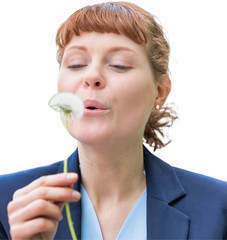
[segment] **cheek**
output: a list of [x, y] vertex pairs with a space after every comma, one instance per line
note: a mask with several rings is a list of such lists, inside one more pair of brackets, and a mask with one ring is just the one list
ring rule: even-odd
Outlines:
[[60, 70], [59, 72], [57, 84], [58, 92], [72, 92], [74, 90], [75, 86], [74, 86], [76, 82], [74, 80], [73, 82], [73, 77], [65, 71], [64, 70]]
[[153, 108], [154, 103], [156, 96], [156, 92], [155, 85], [151, 82], [150, 78], [149, 80], [143, 82], [137, 83], [139, 82], [135, 82], [128, 87], [124, 87], [120, 89], [119, 90], [119, 98], [122, 102], [121, 109], [121, 113], [125, 116], [124, 121], [126, 121], [126, 125], [128, 124], [132, 126], [132, 125], [136, 127], [143, 126], [145, 125], [150, 115]]
[[64, 81], [59, 81], [58, 79], [57, 89], [59, 93], [62, 92], [69, 92], [67, 87], [66, 86]]
[[64, 86], [61, 81], [58, 80], [57, 87], [58, 92], [64, 92]]
[[79, 89], [83, 86], [83, 82], [81, 78], [72, 74], [66, 73], [68, 74], [59, 74], [57, 88], [58, 88], [58, 92], [68, 92], [79, 95]]
[[65, 90], [66, 81], [63, 79], [65, 79], [64, 75], [60, 69], [58, 76], [57, 82], [57, 86], [58, 92], [64, 92]]
[[124, 89], [120, 89], [120, 91], [121, 95], [126, 103], [139, 111], [144, 111], [148, 108], [149, 110], [147, 111], [151, 111], [156, 97], [156, 90], [155, 85], [150, 81], [152, 80], [148, 79], [137, 83], [139, 82], [135, 82], [133, 83], [128, 87]]

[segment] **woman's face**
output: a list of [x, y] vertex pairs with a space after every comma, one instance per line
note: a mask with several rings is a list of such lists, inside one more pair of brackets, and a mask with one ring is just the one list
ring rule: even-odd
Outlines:
[[59, 73], [58, 86], [58, 92], [71, 92], [78, 96], [84, 101], [85, 107], [85, 111], [82, 118], [69, 123], [68, 129], [71, 135], [76, 138], [79, 142], [90, 145], [99, 145], [114, 144], [137, 142], [141, 143], [146, 123], [154, 106], [154, 104], [157, 94], [157, 87], [155, 83], [154, 76], [147, 57], [144, 46], [137, 44], [125, 36], [111, 33], [102, 33], [91, 32], [89, 33], [83, 33], [79, 36], [73, 37], [65, 49], [62, 62]]

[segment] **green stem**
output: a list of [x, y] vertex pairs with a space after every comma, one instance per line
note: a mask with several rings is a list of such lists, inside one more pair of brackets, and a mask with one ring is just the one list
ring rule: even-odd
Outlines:
[[[77, 240], [77, 238], [73, 225], [73, 223], [71, 215], [70, 207], [68, 202], [66, 202], [65, 207], [67, 219], [69, 228], [72, 238], [72, 240]], [[64, 173], [67, 173], [68, 171], [68, 159], [65, 159], [64, 162]], [[68, 130], [68, 114], [66, 114], [66, 127]]]
[[66, 112], [65, 116], [66, 120], [65, 118], [65, 126], [68, 131], [68, 114]]

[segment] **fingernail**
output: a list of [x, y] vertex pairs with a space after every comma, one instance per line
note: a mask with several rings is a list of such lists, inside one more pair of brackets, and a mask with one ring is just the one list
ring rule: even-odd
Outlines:
[[72, 194], [73, 199], [74, 198], [78, 198], [80, 195], [77, 191], [73, 191]]
[[67, 173], [67, 178], [70, 179], [75, 179], [77, 176], [77, 174], [75, 173]]

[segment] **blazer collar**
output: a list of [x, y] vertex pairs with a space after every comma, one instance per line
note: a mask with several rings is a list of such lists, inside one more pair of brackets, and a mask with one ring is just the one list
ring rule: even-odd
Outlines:
[[182, 185], [176, 175], [174, 168], [157, 157], [151, 153], [144, 146], [144, 160], [146, 176], [147, 190], [147, 239], [187, 239], [188, 235], [189, 227], [189, 219], [186, 215], [175, 208], [170, 204], [173, 202], [179, 201], [187, 194], [184, 190]]
[[[186, 195], [186, 194], [173, 168], [154, 155], [144, 146], [144, 163], [146, 175], [147, 191], [147, 239], [187, 239], [189, 228], [189, 218], [183, 213], [171, 206], [171, 203], [179, 200]], [[77, 236], [78, 239], [81, 239], [81, 201], [70, 204], [70, 208], [73, 213], [72, 218]], [[78, 149], [68, 158], [68, 166], [69, 172], [77, 172], [79, 175], [79, 181], [75, 184], [74, 189], [80, 191], [81, 178], [80, 171], [78, 153]], [[63, 213], [63, 220], [59, 227], [59, 234], [64, 233], [63, 238], [67, 239], [71, 238], [69, 231], [64, 229], [68, 229], [65, 211]], [[59, 172], [63, 172], [63, 164], [59, 167]]]

